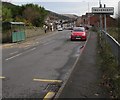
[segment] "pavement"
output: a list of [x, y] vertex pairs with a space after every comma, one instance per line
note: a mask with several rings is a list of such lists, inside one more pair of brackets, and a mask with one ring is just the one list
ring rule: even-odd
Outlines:
[[95, 32], [91, 32], [91, 34], [88, 41], [87, 42], [86, 46], [83, 49], [82, 53], [79, 58], [70, 76], [64, 85], [65, 86], [62, 86], [58, 92], [58, 93], [55, 98], [106, 98], [107, 96], [105, 92], [101, 86], [100, 85], [101, 77], [101, 73], [99, 65], [97, 65], [97, 34]]
[[18, 42], [14, 43], [6, 43], [0, 44], [0, 48], [4, 48], [2, 49], [7, 48], [11, 48], [17, 46], [24, 45], [28, 45], [33, 44], [36, 40], [38, 38], [42, 38], [48, 35], [50, 35], [56, 32], [56, 31], [52, 32], [48, 32], [44, 34], [40, 34], [39, 36], [34, 36], [27, 38], [23, 41]]

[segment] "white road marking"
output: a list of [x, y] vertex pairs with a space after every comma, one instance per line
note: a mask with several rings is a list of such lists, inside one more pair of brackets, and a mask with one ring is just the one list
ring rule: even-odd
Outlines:
[[54, 42], [56, 40], [53, 40], [44, 44], [42, 45], [47, 45]]
[[36, 49], [37, 48], [33, 48], [25, 52], [21, 53], [18, 54], [9, 58], [5, 59], [7, 61], [14, 58], [19, 56], [23, 54], [24, 53], [32, 51]]
[[21, 55], [23, 54], [21, 53], [20, 53], [16, 55], [6, 59], [6, 61], [12, 59]]
[[[35, 47], [33, 48], [28, 50], [22, 53], [26, 53], [34, 50], [37, 49]], [[27, 49], [27, 48], [26, 47], [26, 49]]]
[[29, 50], [27, 51], [32, 51], [36, 49], [35, 47]]
[[17, 51], [10, 53], [10, 55], [12, 55], [18, 53], [18, 51]]
[[36, 49], [35, 47], [33, 48], [28, 50], [22, 53], [27, 53]]

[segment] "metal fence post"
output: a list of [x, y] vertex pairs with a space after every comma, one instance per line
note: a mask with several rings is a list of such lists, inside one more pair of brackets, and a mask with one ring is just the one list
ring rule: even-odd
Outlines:
[[107, 32], [106, 21], [106, 14], [104, 14], [104, 31]]

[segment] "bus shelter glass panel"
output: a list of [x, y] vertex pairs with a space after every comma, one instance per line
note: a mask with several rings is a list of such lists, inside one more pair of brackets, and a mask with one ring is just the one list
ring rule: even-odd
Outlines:
[[20, 41], [25, 40], [25, 32], [24, 25], [22, 24], [13, 24], [12, 27], [12, 42], [16, 42]]

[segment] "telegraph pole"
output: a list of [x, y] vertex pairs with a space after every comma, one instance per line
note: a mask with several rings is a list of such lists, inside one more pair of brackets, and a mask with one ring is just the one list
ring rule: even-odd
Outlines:
[[[106, 14], [104, 14], [104, 28], [105, 34], [107, 32], [106, 21]], [[105, 3], [104, 5], [104, 9], [106, 7]]]
[[89, 1], [88, 3], [88, 25], [90, 25], [90, 20], [89, 9]]
[[[102, 14], [100, 14], [100, 31], [102, 31]], [[99, 8], [102, 8], [101, 0], [99, 0]]]

